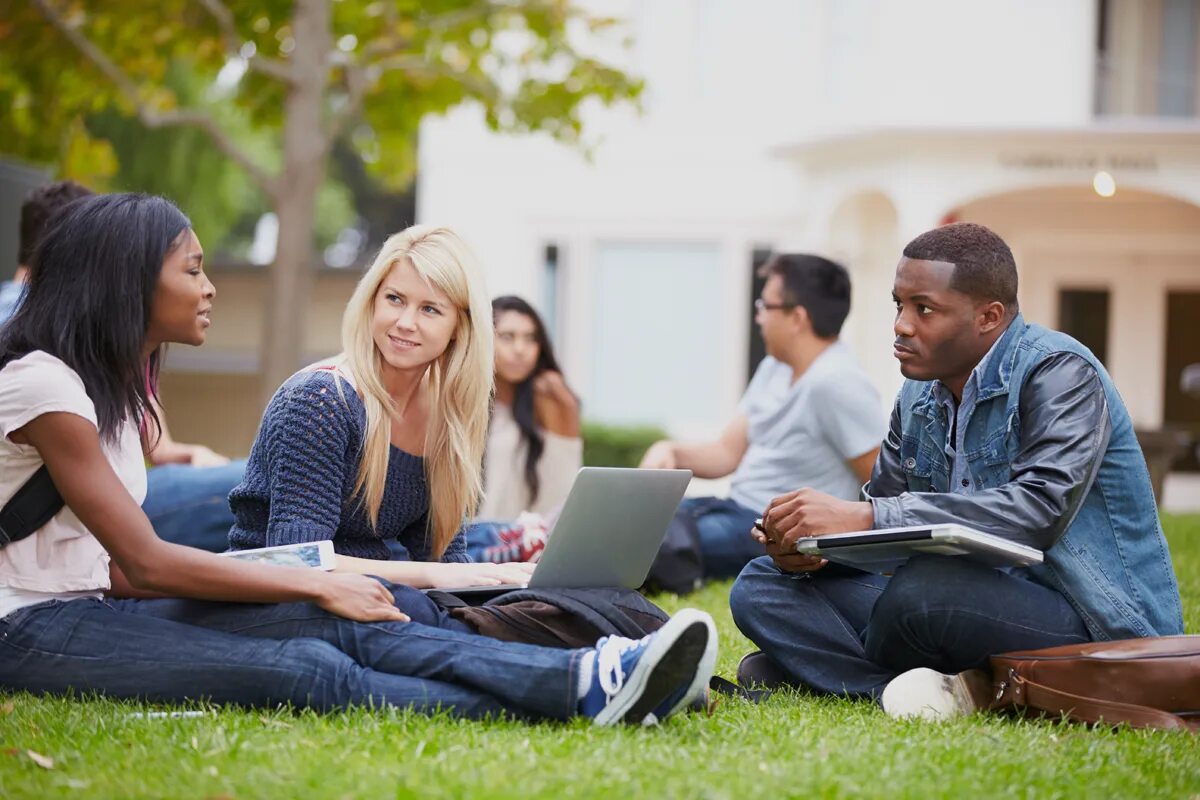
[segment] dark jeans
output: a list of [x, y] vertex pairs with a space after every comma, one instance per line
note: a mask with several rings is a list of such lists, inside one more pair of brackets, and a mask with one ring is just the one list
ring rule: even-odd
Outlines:
[[251, 706], [272, 706], [282, 703], [325, 710], [355, 705], [390, 705], [430, 711], [443, 707], [461, 716], [476, 717], [504, 712], [517, 717], [566, 719], [575, 713], [579, 652], [503, 642], [445, 627], [437, 628], [416, 622], [359, 624], [334, 616], [307, 602], [263, 605], [180, 600], [124, 600], [107, 602], [85, 599], [49, 602], [21, 609], [0, 620], [0, 687], [38, 693], [99, 692], [109, 696], [172, 702], [195, 698]]
[[986, 666], [990, 654], [1090, 641], [1090, 637], [1080, 616], [1060, 593], [1025, 578], [956, 557], [924, 555], [910, 560], [889, 579], [832, 564], [814, 573], [792, 574], [780, 571], [768, 557], [756, 559], [745, 568], [731, 589], [730, 608], [737, 627], [799, 684], [819, 692], [862, 697], [878, 696], [887, 682], [900, 673], [921, 666], [948, 673]]
[[223, 552], [229, 548], [228, 533], [235, 520], [228, 504], [228, 494], [242, 479], [246, 464], [245, 458], [214, 467], [195, 467], [184, 464], [171, 464], [150, 468], [147, 473], [147, 495], [142, 507], [159, 537], [167, 541], [215, 552]]
[[694, 520], [700, 541], [704, 577], [715, 579], [736, 577], [749, 561], [764, 554], [764, 548], [751, 537], [750, 533], [756, 519], [761, 516], [761, 512], [747, 508], [730, 499], [711, 497], [684, 498], [676, 511], [676, 515], [690, 515]]

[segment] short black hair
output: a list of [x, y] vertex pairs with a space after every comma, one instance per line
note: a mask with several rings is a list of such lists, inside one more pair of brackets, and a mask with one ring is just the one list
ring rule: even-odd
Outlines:
[[913, 239], [903, 250], [903, 256], [912, 259], [947, 262], [955, 265], [950, 284], [951, 288], [975, 298], [1003, 303], [1010, 314], [1015, 314], [1018, 308], [1017, 298], [1018, 280], [1016, 265], [1011, 250], [1001, 237], [985, 226], [966, 222], [958, 222], [932, 229]]
[[815, 334], [822, 339], [832, 339], [838, 335], [849, 312], [851, 297], [851, 285], [848, 271], [840, 264], [819, 256], [807, 254], [774, 254], [758, 270], [759, 277], [766, 278], [777, 275], [782, 279], [785, 303], [806, 308]]
[[12, 318], [0, 330], [0, 366], [38, 349], [58, 358], [78, 374], [95, 407], [100, 435], [109, 443], [118, 440], [124, 420], [145, 420], [157, 429], [158, 419], [150, 402], [162, 354], [161, 346], [147, 361], [143, 352], [153, 301], [165, 257], [180, 246], [180, 235], [192, 226], [187, 217], [167, 199], [137, 194], [106, 194], [78, 200], [53, 216], [34, 252], [27, 294]]
[[60, 210], [75, 200], [85, 197], [91, 196], [95, 193], [72, 180], [64, 180], [37, 188], [26, 197], [21, 206], [18, 255], [18, 264], [27, 266], [31, 264], [34, 251], [49, 220]]

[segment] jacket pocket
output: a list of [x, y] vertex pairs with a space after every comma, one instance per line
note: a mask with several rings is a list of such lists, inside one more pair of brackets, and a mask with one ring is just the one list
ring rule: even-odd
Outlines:
[[929, 492], [933, 490], [932, 476], [934, 467], [933, 459], [925, 448], [921, 447], [918, 439], [914, 437], [906, 437], [902, 440], [900, 469], [904, 472], [907, 489], [912, 492]]

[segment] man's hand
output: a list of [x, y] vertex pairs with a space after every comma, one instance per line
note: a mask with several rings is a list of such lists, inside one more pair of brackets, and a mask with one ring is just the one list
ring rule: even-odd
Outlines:
[[819, 557], [796, 553], [793, 549], [786, 549], [774, 540], [769, 538], [762, 528], [756, 527], [751, 530], [751, 536], [757, 541], [764, 546], [766, 552], [780, 569], [786, 572], [799, 573], [815, 571], [825, 566], [829, 561]]
[[675, 469], [677, 465], [673, 443], [667, 440], [660, 440], [654, 444], [647, 450], [640, 463], [638, 468], [657, 469]]
[[773, 499], [763, 514], [763, 526], [767, 540], [775, 542], [786, 552], [793, 552], [796, 541], [801, 538], [826, 534], [872, 529], [874, 519], [871, 503], [846, 501], [812, 489], [804, 488]]

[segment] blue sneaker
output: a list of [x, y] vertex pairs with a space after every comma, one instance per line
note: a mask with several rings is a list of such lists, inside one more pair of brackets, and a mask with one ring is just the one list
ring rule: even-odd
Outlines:
[[[579, 701], [579, 714], [592, 717], [596, 725], [611, 725], [618, 722], [653, 724], [674, 712], [675, 703], [668, 709], [659, 709], [680, 692], [689, 693], [704, 669], [703, 663], [711, 650], [715, 657], [715, 628], [709, 615], [693, 609], [686, 609], [677, 614], [655, 633], [638, 640], [612, 636], [601, 639], [592, 653], [584, 656], [593, 658], [591, 685]], [[712, 666], [710, 661], [702, 682], [707, 682]]]
[[[714, 670], [718, 647], [718, 638], [715, 625], [709, 615], [704, 613], [701, 621], [708, 627], [708, 637], [706, 646], [690, 682], [680, 687], [659, 704], [654, 709], [642, 722], [646, 725], [652, 725], [702, 700]], [[702, 614], [692, 609], [686, 609], [678, 613]]]

